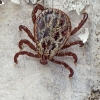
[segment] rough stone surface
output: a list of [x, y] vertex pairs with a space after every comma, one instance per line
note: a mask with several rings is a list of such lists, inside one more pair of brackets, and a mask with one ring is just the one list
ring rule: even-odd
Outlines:
[[[69, 72], [68, 70], [64, 68], [64, 66], [49, 62], [48, 65], [42, 65], [39, 63], [39, 59], [37, 59], [25, 56], [20, 56], [18, 59], [19, 62], [16, 66], [14, 62], [13, 58], [16, 52], [21, 51], [18, 47], [18, 43], [20, 39], [27, 39], [31, 41], [32, 42], [24, 31], [20, 32], [18, 30], [19, 25], [22, 25], [20, 24], [27, 26], [33, 33], [33, 24], [31, 18], [31, 14], [33, 7], [32, 5], [27, 4], [25, 0], [20, 0], [21, 4], [17, 5], [13, 3], [9, 0], [4, 0], [5, 4], [1, 6], [0, 7], [0, 100], [92, 100], [96, 97], [95, 96], [92, 91], [92, 96], [90, 95], [92, 90], [98, 91], [96, 90], [100, 89], [100, 0], [44, 0], [44, 6], [47, 7], [51, 7], [58, 8], [66, 13], [67, 13], [71, 20], [72, 25], [72, 29], [77, 26], [83, 17], [82, 13], [87, 12], [89, 16], [88, 20], [84, 26], [75, 35], [71, 37], [69, 41], [74, 41], [80, 39], [76, 36], [79, 34], [84, 33], [85, 28], [88, 28], [90, 33], [89, 38], [85, 45], [81, 49], [78, 45], [70, 47], [69, 49], [63, 51], [71, 51], [77, 54], [78, 58], [78, 60], [77, 64], [74, 64], [74, 61], [72, 57], [66, 57], [56, 58], [58, 59], [66, 62], [67, 63], [73, 68], [74, 72], [74, 76], [70, 79], [68, 78]], [[23, 50], [26, 50], [34, 53], [27, 45], [23, 45]], [[95, 100], [100, 100], [100, 95], [95, 95], [99, 97]]]

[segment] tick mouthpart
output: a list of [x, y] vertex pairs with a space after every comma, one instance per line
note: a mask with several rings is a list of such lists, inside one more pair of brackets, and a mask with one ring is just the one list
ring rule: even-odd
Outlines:
[[42, 55], [42, 57], [40, 61], [41, 64], [45, 65], [49, 62], [47, 62], [48, 56], [44, 55]]

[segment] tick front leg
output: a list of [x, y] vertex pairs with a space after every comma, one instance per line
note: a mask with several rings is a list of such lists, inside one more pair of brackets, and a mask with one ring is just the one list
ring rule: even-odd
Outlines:
[[64, 49], [71, 47], [71, 46], [79, 44], [81, 48], [83, 45], [84, 47], [84, 43], [81, 41], [74, 41], [76, 42], [72, 42], [68, 44], [66, 44], [61, 48]]
[[19, 42], [19, 48], [22, 49], [22, 45], [25, 44], [27, 44], [32, 50], [36, 51], [36, 47], [29, 41], [25, 39], [21, 40]]
[[72, 56], [74, 59], [74, 63], [76, 63], [78, 59], [76, 54], [71, 52], [59, 52], [61, 53], [57, 53], [56, 56], [62, 57], [63, 56]]
[[20, 31], [22, 31], [22, 29], [26, 32], [31, 39], [35, 42], [35, 39], [30, 31], [26, 26], [22, 25], [20, 25], [19, 28]]
[[31, 57], [40, 58], [39, 54], [35, 54], [25, 51], [21, 51], [17, 53], [16, 53], [14, 57], [14, 61], [17, 65], [18, 62], [17, 59], [19, 56], [20, 55], [26, 55]]
[[83, 13], [84, 15], [83, 20], [81, 20], [81, 21], [78, 26], [79, 27], [74, 28], [74, 29], [71, 33], [71, 35], [75, 34], [85, 23], [88, 18], [88, 14], [87, 13]]
[[73, 69], [67, 64], [65, 62], [56, 60], [52, 58], [50, 61], [61, 65], [65, 65], [63, 66], [68, 69], [70, 72], [69, 77], [72, 77], [74, 73]]
[[36, 8], [33, 8], [32, 15], [32, 20], [34, 24], [36, 20], [36, 14], [38, 10], [42, 10], [43, 12], [44, 8], [42, 5], [39, 4], [34, 7]]

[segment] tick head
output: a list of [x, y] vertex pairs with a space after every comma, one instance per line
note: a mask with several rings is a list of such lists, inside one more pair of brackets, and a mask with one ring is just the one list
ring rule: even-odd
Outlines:
[[43, 54], [41, 57], [40, 63], [44, 65], [46, 65], [48, 62], [47, 63], [48, 57], [46, 54]]

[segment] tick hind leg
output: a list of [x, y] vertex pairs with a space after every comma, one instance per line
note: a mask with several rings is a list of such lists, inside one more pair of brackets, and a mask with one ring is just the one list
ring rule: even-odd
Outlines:
[[25, 39], [21, 40], [19, 42], [19, 48], [22, 49], [22, 45], [25, 44], [27, 44], [32, 50], [36, 51], [36, 47], [29, 41]]
[[87, 13], [83, 13], [84, 15], [83, 19], [81, 21], [78, 26], [79, 27], [74, 28], [74, 29], [71, 33], [71, 35], [75, 34], [85, 23], [88, 18], [88, 14]]
[[67, 64], [65, 62], [56, 60], [52, 58], [50, 61], [61, 65], [65, 65], [63, 66], [68, 69], [70, 72], [69, 77], [72, 77], [74, 73], [73, 69]]
[[16, 53], [14, 57], [14, 61], [17, 65], [18, 62], [17, 59], [19, 56], [20, 55], [26, 55], [32, 57], [39, 58], [41, 57], [37, 54], [35, 54], [25, 51], [21, 51], [17, 53]]
[[36, 20], [36, 14], [38, 10], [42, 10], [43, 12], [44, 8], [42, 5], [38, 4], [34, 7], [36, 8], [33, 8], [32, 15], [32, 20], [34, 24]]
[[76, 63], [78, 59], [76, 54], [71, 52], [59, 52], [61, 53], [57, 53], [56, 56], [62, 57], [63, 56], [72, 56], [74, 59], [74, 63]]
[[84, 47], [84, 43], [81, 41], [74, 41], [76, 42], [72, 42], [68, 44], [66, 44], [61, 48], [64, 49], [71, 47], [71, 46], [79, 44], [81, 48], [83, 45]]
[[35, 42], [35, 38], [34, 37], [30, 31], [26, 26], [22, 25], [20, 25], [19, 28], [20, 31], [24, 30], [33, 41]]

